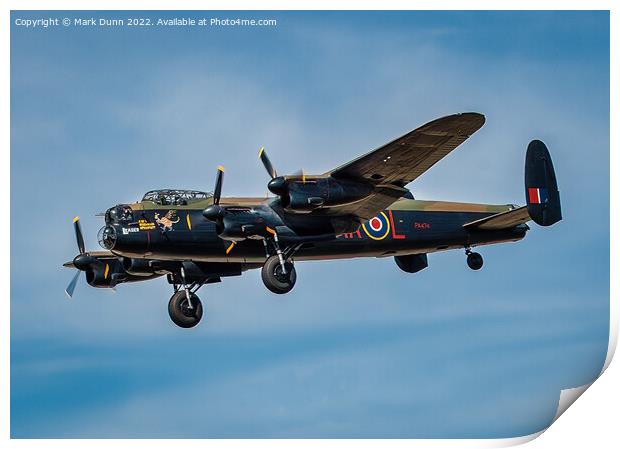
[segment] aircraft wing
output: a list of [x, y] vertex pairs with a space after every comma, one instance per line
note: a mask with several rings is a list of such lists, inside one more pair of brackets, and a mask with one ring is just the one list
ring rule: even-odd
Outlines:
[[331, 171], [326, 174], [339, 178], [345, 178], [368, 181], [377, 184], [392, 184], [402, 187], [419, 177], [437, 162], [448, 154], [480, 128], [485, 122], [484, 115], [476, 113], [462, 113], [448, 116], [434, 120], [358, 158]]
[[329, 214], [352, 214], [364, 218], [370, 218], [408, 192], [403, 187], [420, 176], [448, 154], [480, 128], [485, 122], [484, 115], [477, 113], [462, 113], [448, 116], [434, 120], [360, 157], [325, 174], [338, 178], [369, 182], [375, 185], [375, 192], [363, 200], [347, 205], [330, 208]]
[[465, 224], [464, 227], [470, 229], [493, 230], [509, 229], [521, 224], [523, 224], [531, 220], [527, 206], [523, 206], [518, 208], [503, 212], [478, 220]]

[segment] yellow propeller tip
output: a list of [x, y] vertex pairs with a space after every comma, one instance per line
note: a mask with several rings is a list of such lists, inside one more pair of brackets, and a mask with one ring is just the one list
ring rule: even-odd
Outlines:
[[77, 222], [79, 220], [79, 216], [75, 216], [73, 219], [73, 223]]
[[261, 157], [263, 152], [264, 152], [264, 146], [260, 148], [259, 153], [259, 157]]
[[226, 171], [224, 170], [224, 166], [220, 165], [219, 167], [218, 165], [218, 170], [222, 172]]

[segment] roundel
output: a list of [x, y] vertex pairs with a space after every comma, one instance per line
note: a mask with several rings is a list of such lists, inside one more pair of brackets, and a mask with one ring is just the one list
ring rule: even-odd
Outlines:
[[384, 212], [380, 212], [378, 215], [372, 218], [362, 225], [362, 228], [366, 234], [372, 239], [377, 240], [381, 240], [385, 238], [390, 231], [390, 225], [389, 220], [387, 216]]

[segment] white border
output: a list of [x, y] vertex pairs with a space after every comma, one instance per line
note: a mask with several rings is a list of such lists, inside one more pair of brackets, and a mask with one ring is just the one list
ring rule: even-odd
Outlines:
[[[611, 10], [611, 75], [610, 98], [615, 100], [611, 105], [610, 124], [618, 123], [618, 93], [617, 84], [620, 74], [618, 68], [618, 9], [612, 1], [523, 0], [519, 1], [473, 0], [466, 2], [455, 0], [416, 1], [390, 0], [375, 1], [361, 0], [352, 3], [336, 0], [299, 0], [295, 1], [273, 0], [256, 1], [246, 0], [221, 1], [217, 3], [194, 0], [182, 0], [175, 2], [169, 0], [131, 1], [111, 0], [107, 1], [97, 0], [86, 3], [75, 0], [60, 0], [51, 5], [49, 1], [10, 0], [5, 2], [1, 51], [5, 64], [2, 112], [2, 135], [5, 141], [1, 166], [4, 192], [10, 189], [10, 117], [9, 110], [10, 88], [10, 66], [9, 62], [10, 40], [10, 10], [205, 10], [322, 10], [403, 10], [407, 9], [430, 10], [450, 9], [461, 10], [546, 10], [550, 9], [599, 10]], [[612, 400], [618, 397], [618, 369], [612, 369], [610, 374], [605, 376], [584, 398], [580, 407], [571, 411], [554, 426], [558, 431], [549, 432], [534, 444], [571, 447], [595, 441], [608, 447], [619, 440]], [[0, 280], [7, 294], [3, 302], [2, 325], [3, 342], [2, 349], [1, 393], [0, 430], [3, 438], [9, 439], [10, 345], [10, 260], [6, 256], [1, 259]], [[375, 445], [434, 447], [491, 447], [519, 444], [536, 438], [540, 433], [524, 437], [494, 440], [355, 440], [356, 445], [366, 446]], [[611, 276], [610, 333], [609, 349], [603, 372], [608, 368], [616, 348], [618, 331], [618, 276]], [[263, 445], [271, 447], [312, 446], [316, 443], [310, 440], [209, 440], [208, 444], [220, 447], [234, 447], [249, 445]], [[103, 447], [115, 444], [160, 447], [183, 444], [196, 447], [206, 443], [200, 440], [88, 440], [86, 444]], [[618, 173], [618, 155], [610, 150], [611, 192], [610, 229], [618, 229], [618, 182], [612, 173]], [[29, 446], [43, 444], [54, 447], [83, 446], [85, 440], [10, 440], [11, 445]], [[560, 417], [565, 408], [588, 388], [587, 385], [563, 392], [556, 418]], [[620, 273], [617, 251], [610, 250], [610, 273]], [[617, 148], [618, 131], [611, 125], [610, 148]], [[347, 440], [321, 440], [320, 444], [334, 447], [351, 441]], [[618, 234], [611, 232], [610, 248], [618, 248]], [[10, 236], [5, 233], [2, 237], [5, 249], [10, 247]]]

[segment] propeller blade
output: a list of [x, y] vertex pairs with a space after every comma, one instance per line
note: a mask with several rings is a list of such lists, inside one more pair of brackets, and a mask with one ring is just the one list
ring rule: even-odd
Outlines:
[[80, 271], [76, 271], [76, 273], [70, 282], [65, 290], [65, 293], [69, 299], [71, 299], [73, 295], [74, 291], [80, 275]]
[[215, 186], [213, 194], [213, 204], [218, 205], [220, 201], [223, 180], [224, 168], [222, 165], [218, 166], [218, 171], [217, 173]]
[[259, 157], [261, 160], [265, 168], [272, 179], [277, 177], [277, 174], [275, 169], [271, 163], [264, 149], [264, 147], [261, 147], [259, 151]]
[[76, 236], [78, 249], [80, 254], [84, 254], [85, 252], [85, 246], [80, 224], [79, 223], [79, 218], [77, 215], [73, 220]]
[[298, 170], [291, 175], [293, 177], [300, 178], [304, 184], [306, 181], [306, 179], [305, 174], [303, 168]]

